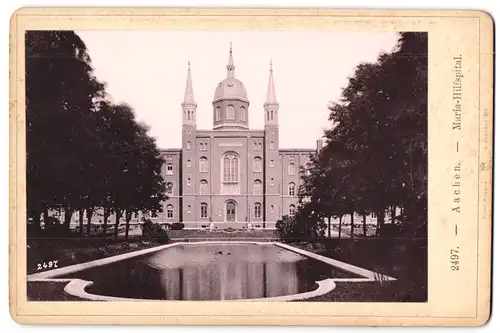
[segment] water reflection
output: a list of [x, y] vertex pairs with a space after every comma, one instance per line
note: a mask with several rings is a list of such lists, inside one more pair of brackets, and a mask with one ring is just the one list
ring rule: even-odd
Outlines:
[[240, 244], [233, 245], [196, 245], [181, 246], [174, 249], [165, 251], [148, 259], [148, 263], [160, 271], [162, 284], [165, 294], [163, 298], [173, 300], [224, 300], [271, 297], [299, 293], [314, 287], [314, 281], [306, 281], [309, 279], [299, 279], [299, 274], [306, 258], [295, 253], [272, 246], [263, 246]]
[[225, 300], [272, 297], [306, 292], [316, 288], [315, 281], [329, 277], [353, 277], [353, 275], [339, 270], [318, 261], [272, 245], [234, 244], [218, 244], [214, 245], [198, 244], [191, 244], [173, 247], [152, 255], [133, 258], [119, 262], [78, 272], [72, 276], [95, 282], [87, 291], [96, 294], [130, 298], [176, 300]]

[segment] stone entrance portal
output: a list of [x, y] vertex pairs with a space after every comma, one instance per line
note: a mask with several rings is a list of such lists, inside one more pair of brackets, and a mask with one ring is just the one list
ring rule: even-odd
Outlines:
[[226, 204], [226, 222], [229, 223], [236, 222], [236, 205], [234, 201], [228, 201]]

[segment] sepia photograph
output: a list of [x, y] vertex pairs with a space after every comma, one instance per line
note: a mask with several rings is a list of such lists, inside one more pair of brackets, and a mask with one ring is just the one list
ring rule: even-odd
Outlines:
[[[265, 301], [342, 302], [428, 302], [428, 32], [346, 31], [312, 32], [293, 31], [29, 30], [24, 34], [26, 126], [26, 227], [27, 300], [32, 301]], [[455, 60], [457, 78], [461, 75], [461, 58]], [[461, 94], [460, 79], [454, 86], [454, 93]]]

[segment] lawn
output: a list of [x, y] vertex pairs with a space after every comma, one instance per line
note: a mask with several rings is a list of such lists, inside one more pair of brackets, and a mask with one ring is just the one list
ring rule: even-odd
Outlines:
[[427, 239], [393, 239], [365, 238], [363, 239], [325, 239], [313, 244], [304, 242], [292, 245], [315, 253], [396, 278], [398, 281], [393, 281], [357, 283], [338, 283], [336, 288], [331, 293], [307, 300], [311, 301], [398, 301], [402, 302], [407, 301], [423, 302], [427, 300]]
[[116, 241], [111, 239], [99, 238], [65, 238], [61, 239], [28, 239], [27, 244], [27, 273], [31, 274], [43, 271], [38, 269], [38, 264], [42, 265], [49, 262], [57, 260], [58, 267], [62, 267], [90, 261], [112, 256], [143, 249], [161, 245], [159, 241], [152, 240], [152, 241], [139, 239], [127, 241], [120, 240]]

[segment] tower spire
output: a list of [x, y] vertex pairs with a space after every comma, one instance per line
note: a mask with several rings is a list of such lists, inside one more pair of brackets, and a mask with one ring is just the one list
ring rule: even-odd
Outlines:
[[233, 60], [232, 49], [232, 42], [230, 42], [230, 46], [228, 63], [227, 68], [227, 78], [234, 78], [234, 70], [235, 68]]
[[265, 105], [273, 105], [278, 104], [276, 98], [274, 83], [273, 75], [272, 58], [270, 61], [270, 69], [268, 87], [267, 96], [266, 100]]
[[196, 105], [196, 103], [194, 99], [194, 95], [193, 91], [191, 73], [190, 61], [188, 61], [188, 70], [186, 82], [185, 92], [183, 104], [186, 105], [190, 104], [191, 105]]

